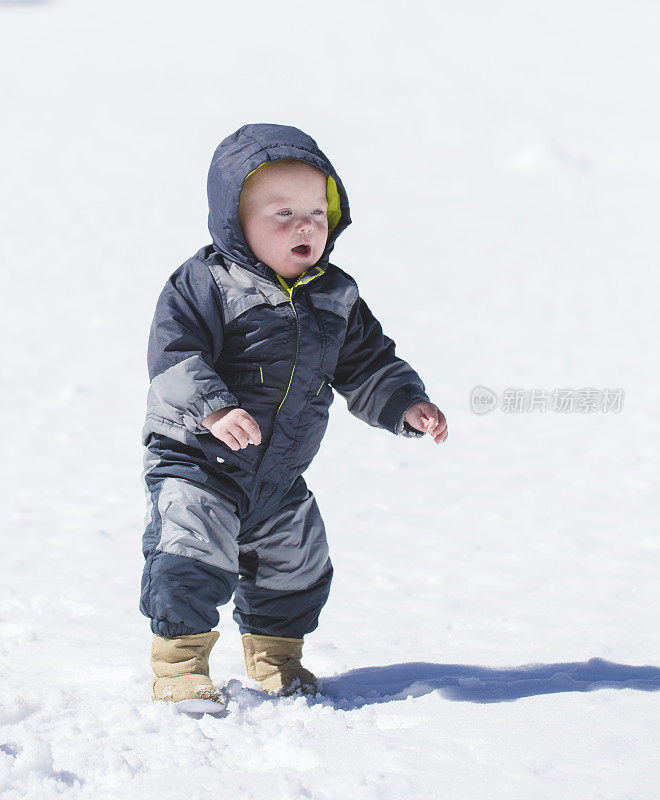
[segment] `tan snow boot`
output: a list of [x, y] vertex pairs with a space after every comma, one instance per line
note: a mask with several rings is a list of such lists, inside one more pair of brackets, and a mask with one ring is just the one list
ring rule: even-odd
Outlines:
[[289, 695], [299, 690], [305, 694], [315, 694], [318, 690], [317, 678], [300, 664], [304, 639], [245, 634], [242, 637], [247, 674], [251, 678], [258, 681], [267, 692], [278, 695]]
[[216, 630], [205, 633], [168, 638], [154, 635], [151, 653], [151, 665], [155, 675], [152, 685], [154, 701], [162, 700], [175, 702], [191, 700], [206, 700], [222, 702], [221, 694], [215, 687], [209, 676], [209, 654], [220, 635]]

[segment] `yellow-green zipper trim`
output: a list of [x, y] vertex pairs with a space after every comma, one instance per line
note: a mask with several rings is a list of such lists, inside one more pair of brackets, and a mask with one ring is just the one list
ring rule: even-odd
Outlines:
[[315, 267], [316, 272], [310, 275], [304, 272], [290, 288], [285, 280], [278, 273], [277, 276], [278, 280], [289, 300], [292, 304], [292, 293], [295, 288], [300, 285], [304, 285], [324, 273], [323, 269], [319, 267]]
[[[304, 272], [290, 288], [285, 280], [277, 273], [277, 278], [289, 300], [296, 318], [296, 354], [297, 352], [297, 340], [298, 332], [297, 313], [293, 301], [293, 291], [297, 286], [305, 284], [325, 273], [323, 269], [319, 267], [315, 267], [316, 273], [307, 276]], [[290, 375], [288, 384], [284, 396], [277, 409], [273, 425], [274, 426], [280, 410], [287, 397], [292, 381], [296, 366], [296, 361], [294, 357], [294, 363]]]

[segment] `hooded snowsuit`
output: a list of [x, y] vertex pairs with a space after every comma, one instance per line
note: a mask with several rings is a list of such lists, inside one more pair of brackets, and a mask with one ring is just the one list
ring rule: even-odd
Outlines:
[[[170, 277], [158, 301], [149, 339], [148, 363], [151, 382], [143, 438], [146, 447], [144, 479], [148, 502], [147, 524], [143, 540], [144, 566], [140, 610], [151, 619], [152, 632], [167, 637], [208, 632], [218, 624], [217, 608], [234, 596], [234, 615], [241, 632], [298, 638], [315, 629], [329, 590], [332, 572], [324, 526], [317, 504], [301, 475], [315, 456], [325, 431], [334, 389], [346, 398], [350, 412], [367, 423], [407, 437], [423, 435], [402, 422], [406, 409], [427, 397], [421, 379], [409, 365], [395, 355], [395, 347], [359, 295], [355, 280], [328, 260], [338, 235], [350, 224], [348, 199], [340, 178], [313, 139], [294, 127], [267, 124], [245, 125], [217, 146], [208, 175], [209, 227], [213, 243], [202, 248]], [[286, 158], [298, 158], [327, 174], [329, 235], [322, 257], [291, 286], [250, 252], [238, 221], [239, 198], [245, 178], [265, 162]], [[201, 421], [219, 408], [244, 407], [260, 425], [263, 442], [235, 452], [201, 426]]]

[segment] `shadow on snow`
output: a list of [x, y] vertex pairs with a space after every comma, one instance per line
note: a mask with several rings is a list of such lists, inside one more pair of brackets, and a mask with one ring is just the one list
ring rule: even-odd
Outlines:
[[527, 665], [510, 668], [489, 668], [477, 666], [438, 664], [420, 662], [356, 669], [334, 677], [320, 680], [324, 701], [330, 700], [335, 707], [346, 710], [360, 708], [367, 705], [422, 696], [436, 690], [449, 700], [479, 703], [506, 702], [532, 696], [564, 692], [584, 692], [602, 689], [632, 689], [644, 691], [660, 691], [660, 668], [653, 666], [631, 666], [609, 662], [599, 658], [593, 658], [585, 662]]

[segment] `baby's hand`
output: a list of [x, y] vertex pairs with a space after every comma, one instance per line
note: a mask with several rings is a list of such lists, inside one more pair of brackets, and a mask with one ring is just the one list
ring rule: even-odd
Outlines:
[[249, 444], [259, 445], [261, 441], [261, 432], [258, 424], [250, 414], [243, 409], [234, 407], [221, 409], [213, 413], [204, 419], [201, 424], [210, 431], [212, 435], [224, 443], [234, 451], [245, 448]]
[[443, 442], [447, 439], [448, 434], [446, 420], [443, 414], [435, 404], [425, 401], [421, 401], [411, 406], [406, 412], [404, 419], [410, 426], [417, 430], [430, 434], [436, 444]]

